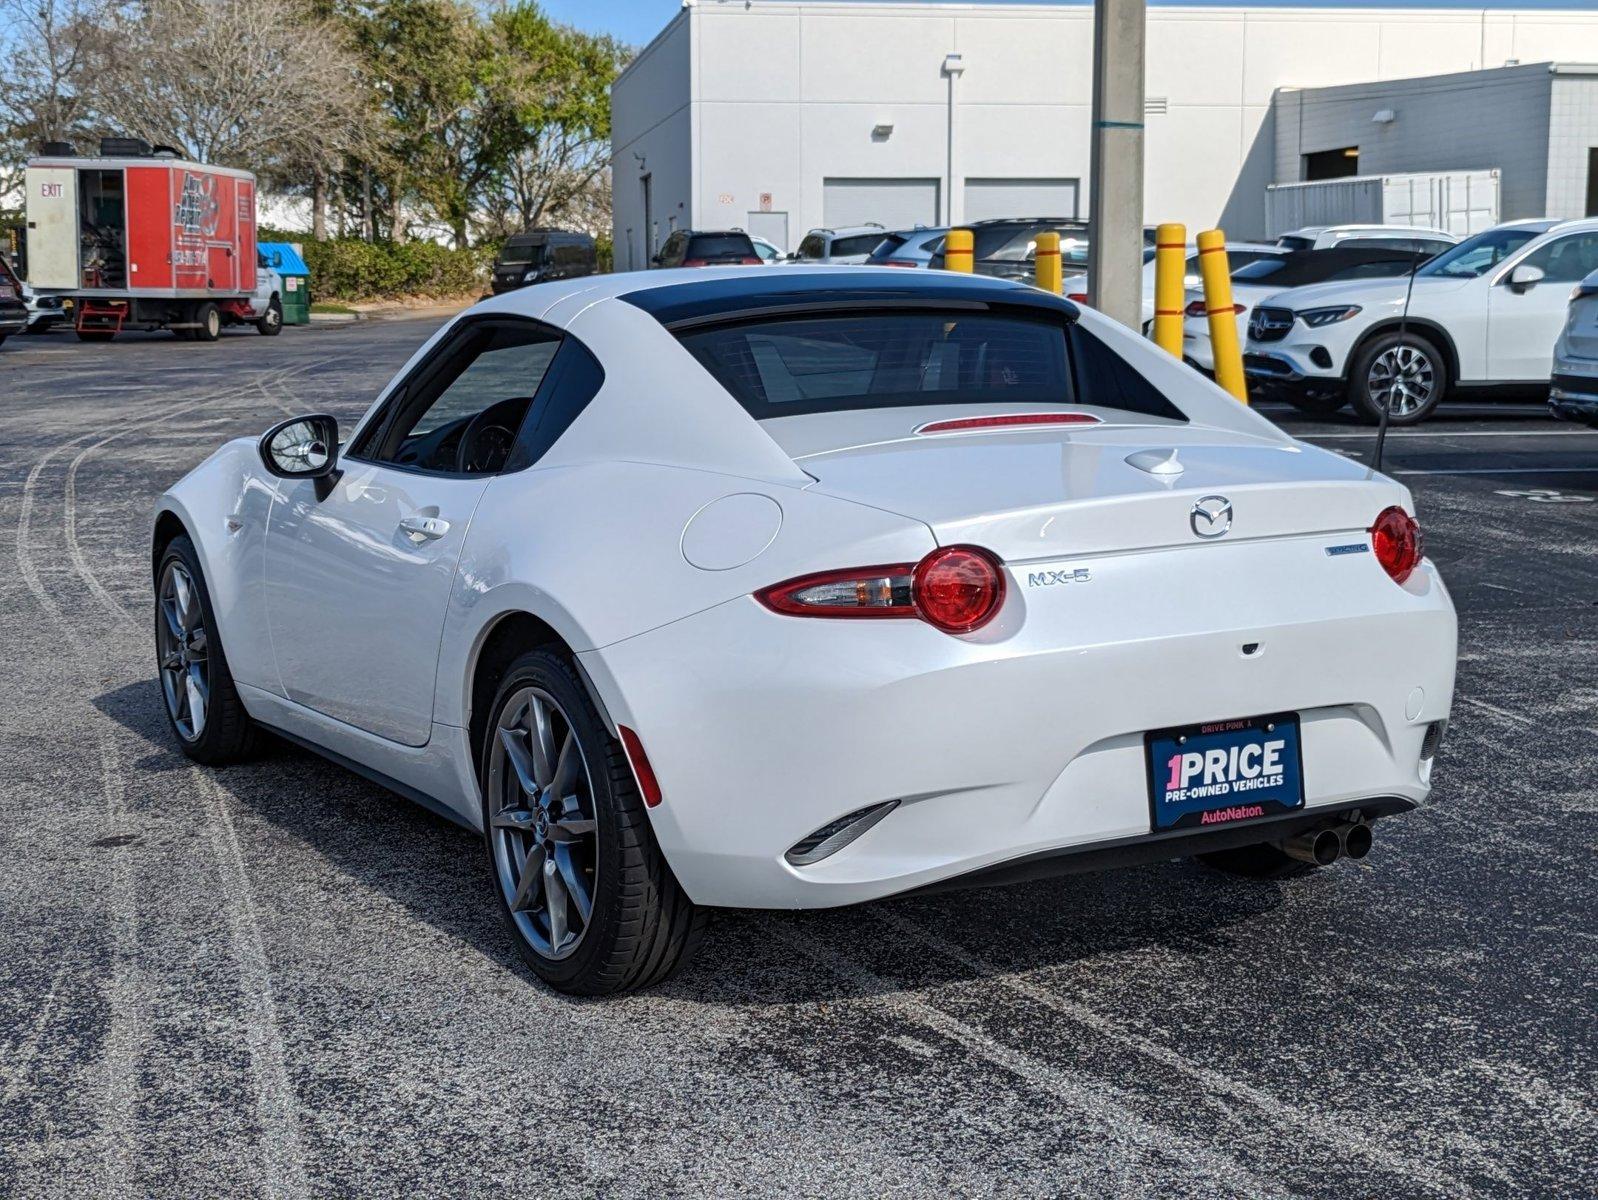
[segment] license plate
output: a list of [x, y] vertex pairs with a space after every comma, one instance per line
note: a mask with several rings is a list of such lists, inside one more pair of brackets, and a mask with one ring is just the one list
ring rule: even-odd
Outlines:
[[1304, 804], [1299, 720], [1293, 712], [1152, 731], [1145, 735], [1153, 832], [1186, 827], [1209, 827], [1299, 809]]

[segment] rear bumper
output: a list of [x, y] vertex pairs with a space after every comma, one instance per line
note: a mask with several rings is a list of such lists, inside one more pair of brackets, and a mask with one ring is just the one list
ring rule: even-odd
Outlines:
[[[955, 639], [915, 621], [853, 622], [780, 617], [745, 597], [581, 657], [615, 719], [638, 732], [665, 794], [651, 816], [657, 838], [684, 888], [698, 904], [777, 908], [845, 905], [955, 880], [1031, 858], [1159, 844], [1156, 857], [1192, 852], [1152, 836], [1144, 730], [1288, 710], [1301, 715], [1306, 808], [1291, 817], [1313, 816], [1382, 798], [1402, 807], [1421, 803], [1429, 793], [1431, 763], [1420, 756], [1427, 727], [1448, 717], [1454, 680], [1456, 623], [1446, 591], [1429, 564], [1400, 589], [1367, 553], [1331, 557], [1324, 550], [1344, 535], [1113, 556], [1065, 565], [1089, 569], [1091, 582], [1030, 588], [1027, 567], [1012, 569], [1010, 594], [998, 621], [977, 634]], [[898, 806], [860, 838], [819, 862], [797, 867], [783, 857], [796, 842], [845, 814], [891, 800]], [[1245, 841], [1278, 837], [1262, 828]]]
[[[1556, 369], [1551, 379], [1549, 406], [1554, 415], [1564, 419], [1598, 428], [1598, 374], [1589, 375]], [[1556, 362], [1556, 368], [1567, 364]]]

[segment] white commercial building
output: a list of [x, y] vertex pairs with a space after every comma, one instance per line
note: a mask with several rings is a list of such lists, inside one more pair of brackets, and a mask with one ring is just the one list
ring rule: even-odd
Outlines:
[[[810, 228], [878, 221], [889, 227], [971, 221], [997, 215], [1085, 216], [1090, 152], [1092, 9], [1086, 5], [829, 2], [825, 0], [691, 0], [615, 81], [612, 95], [616, 266], [640, 269], [672, 229], [743, 227], [789, 249]], [[1221, 225], [1234, 237], [1263, 234], [1265, 187], [1306, 177], [1304, 152], [1284, 149], [1278, 99], [1283, 90], [1369, 83], [1553, 60], [1598, 63], [1598, 11], [1232, 8], [1183, 7], [1148, 10], [1145, 221], [1182, 220], [1193, 230]], [[1451, 167], [1504, 165], [1506, 204], [1516, 184], [1508, 164], [1481, 163], [1468, 124], [1441, 121], [1425, 159]], [[1432, 168], [1382, 164], [1382, 171]]]

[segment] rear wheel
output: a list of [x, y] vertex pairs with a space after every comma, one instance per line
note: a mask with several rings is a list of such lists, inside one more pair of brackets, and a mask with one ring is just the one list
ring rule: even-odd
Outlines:
[[502, 912], [525, 962], [552, 987], [568, 993], [594, 995], [650, 986], [663, 980], [690, 957], [704, 929], [705, 917], [681, 890], [658, 847], [624, 751], [608, 731], [570, 663], [555, 651], [540, 649], [522, 655], [509, 666], [495, 700], [482, 759], [483, 817], [489, 862]]
[[163, 551], [156, 576], [155, 632], [159, 677], [170, 726], [185, 756], [209, 765], [221, 765], [245, 757], [253, 747], [257, 731], [237, 693], [216, 628], [213, 610], [197, 555], [188, 536], [178, 536]]
[[1348, 396], [1356, 414], [1368, 423], [1378, 423], [1385, 406], [1390, 426], [1415, 425], [1429, 417], [1446, 394], [1450, 382], [1446, 359], [1434, 343], [1423, 335], [1407, 331], [1401, 336], [1395, 332], [1380, 335], [1367, 342], [1356, 354], [1350, 368]]
[[1316, 865], [1294, 859], [1273, 844], [1257, 844], [1198, 854], [1195, 858], [1205, 865], [1228, 874], [1257, 879], [1283, 879], [1298, 876], [1319, 869]]
[[196, 308], [193, 318], [196, 326], [190, 331], [195, 340], [213, 343], [219, 339], [222, 326], [221, 312], [214, 302], [204, 302]]

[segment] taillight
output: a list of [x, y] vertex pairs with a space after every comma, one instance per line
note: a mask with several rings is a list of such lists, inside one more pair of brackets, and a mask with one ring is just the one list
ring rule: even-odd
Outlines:
[[700, 258], [685, 258], [681, 265], [684, 267], [703, 267], [709, 265], [708, 260]]
[[789, 615], [841, 619], [920, 619], [948, 633], [970, 633], [989, 622], [1001, 606], [1005, 591], [1004, 576], [998, 560], [986, 550], [963, 545], [935, 549], [919, 562], [814, 573], [755, 592], [755, 598], [770, 610]]
[[1067, 293], [1066, 298], [1074, 303], [1083, 304], [1088, 304], [1088, 297], [1086, 293], [1078, 292]]
[[747, 265], [760, 265], [762, 261], [758, 256], [743, 256], [738, 260], [740, 264]]
[[915, 269], [918, 265], [915, 261], [890, 259], [881, 261], [874, 265], [889, 267]]
[[1423, 555], [1423, 538], [1417, 522], [1402, 507], [1390, 506], [1381, 512], [1369, 530], [1378, 562], [1394, 581], [1403, 584], [1419, 564]]
[[1101, 419], [1091, 414], [1075, 412], [1005, 414], [944, 420], [931, 422], [918, 427], [915, 432], [922, 435], [997, 428], [1083, 424], [1100, 424]]

